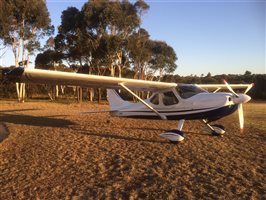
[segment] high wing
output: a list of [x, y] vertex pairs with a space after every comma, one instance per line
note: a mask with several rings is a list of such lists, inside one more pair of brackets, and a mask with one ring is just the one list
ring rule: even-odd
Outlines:
[[[227, 86], [224, 84], [195, 84], [196, 86], [207, 89], [216, 89], [218, 88], [223, 89], [227, 89]], [[235, 89], [241, 89], [245, 88], [244, 89], [250, 86], [250, 84], [230, 84], [231, 87]]]
[[56, 71], [45, 70], [24, 68], [19, 67], [11, 71], [7, 74], [8, 79], [12, 81], [31, 83], [50, 84], [55, 84], [75, 86], [92, 87], [114, 89], [121, 89], [121, 84], [133, 90], [148, 91], [155, 91], [168, 88], [176, 87], [178, 85], [175, 83], [168, 83], [152, 81], [148, 81], [132, 79], [112, 77], [105, 76], [91, 75], [75, 73]]
[[[214, 93], [217, 92], [222, 89], [228, 89], [232, 88], [237, 89], [246, 89], [244, 93], [246, 94], [254, 85], [253, 83], [251, 84], [227, 84], [224, 80], [225, 84], [196, 84], [196, 86], [201, 87], [201, 88], [209, 90], [209, 89], [213, 90]], [[229, 86], [230, 88], [227, 87]], [[229, 91], [231, 91], [230, 89]]]
[[[46, 84], [56, 84], [74, 86], [93, 87], [98, 88], [119, 89], [124, 86], [132, 90], [147, 91], [156, 91], [164, 89], [176, 87], [179, 84], [175, 83], [169, 83], [153, 81], [139, 80], [134, 79], [122, 78], [103, 76], [83, 74], [67, 72], [56, 71], [36, 69], [32, 69], [20, 67], [14, 69], [6, 74], [8, 80], [19, 82], [33, 83]], [[206, 89], [214, 89], [215, 92], [221, 89], [227, 89], [227, 86], [224, 84], [194, 84], [197, 86]], [[251, 84], [230, 84], [231, 88], [239, 89], [243, 88], [247, 88], [251, 87]]]

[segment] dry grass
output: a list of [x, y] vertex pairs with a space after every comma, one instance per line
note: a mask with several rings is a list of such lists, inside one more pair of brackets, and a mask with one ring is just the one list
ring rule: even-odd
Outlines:
[[81, 115], [79, 111], [101, 109], [107, 109], [108, 105], [87, 104], [61, 104], [45, 102], [28, 102], [21, 104], [10, 101], [0, 101], [0, 115], [1, 123], [8, 127], [9, 136], [0, 143], [0, 199], [158, 199], [266, 199], [265, 192], [265, 172], [266, 128], [265, 121], [266, 103], [251, 103], [244, 105], [246, 121], [244, 135], [239, 134], [237, 113], [218, 121], [228, 129], [224, 137], [218, 137], [210, 136], [199, 121], [186, 121], [183, 129], [187, 132], [184, 142], [177, 144], [172, 144], [158, 136], [165, 130], [176, 128], [177, 122], [173, 121], [141, 120], [118, 118], [111, 118], [108, 113]]

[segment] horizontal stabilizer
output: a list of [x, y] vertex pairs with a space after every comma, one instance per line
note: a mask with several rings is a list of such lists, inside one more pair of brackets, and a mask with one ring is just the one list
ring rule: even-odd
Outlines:
[[118, 110], [92, 110], [90, 111], [91, 110], [87, 111], [81, 112], [81, 114], [88, 114], [97, 113], [101, 113], [114, 112]]

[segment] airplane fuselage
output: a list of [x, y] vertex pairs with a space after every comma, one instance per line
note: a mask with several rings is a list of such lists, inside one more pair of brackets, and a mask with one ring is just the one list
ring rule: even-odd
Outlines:
[[[237, 110], [238, 106], [235, 102], [234, 97], [231, 93], [225, 93], [221, 92], [217, 93], [210, 93], [206, 91], [202, 90], [198, 90], [195, 86], [189, 85], [183, 85], [182, 88], [185, 92], [178, 88], [173, 88], [154, 93], [151, 97], [145, 100], [145, 102], [152, 106], [159, 113], [166, 117], [167, 120], [178, 120], [182, 119], [189, 120], [201, 119], [205, 119], [209, 121], [213, 121], [221, 118], [231, 114]], [[128, 102], [127, 104], [123, 105], [118, 109], [110, 113], [114, 116], [136, 118], [157, 119], [161, 118], [158, 115], [148, 108], [141, 102], [135, 103]], [[247, 96], [242, 98], [248, 98]]]

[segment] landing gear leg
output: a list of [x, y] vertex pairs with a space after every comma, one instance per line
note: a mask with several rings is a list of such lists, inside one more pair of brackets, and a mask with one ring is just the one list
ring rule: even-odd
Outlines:
[[178, 125], [177, 130], [182, 131], [183, 125], [185, 121], [183, 118], [182, 120], [180, 120], [178, 121]]
[[207, 120], [204, 119], [202, 120], [205, 125], [212, 131], [212, 135], [219, 136], [223, 136], [223, 135], [225, 132], [225, 128], [221, 125], [216, 124], [214, 125], [210, 125]]
[[186, 120], [181, 119], [183, 120], [179, 120], [177, 129], [171, 130], [168, 131], [161, 134], [160, 135], [160, 136], [169, 140], [174, 143], [178, 142], [182, 142], [180, 141], [184, 140], [184, 135], [182, 131], [183, 125], [185, 121]]

